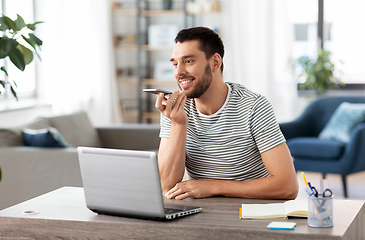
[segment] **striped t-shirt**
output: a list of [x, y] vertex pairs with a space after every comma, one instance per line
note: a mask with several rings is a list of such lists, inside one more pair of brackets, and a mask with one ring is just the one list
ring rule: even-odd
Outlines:
[[[229, 88], [228, 94], [225, 102], [221, 109], [212, 115], [203, 115], [196, 107], [194, 99], [188, 99], [184, 107], [188, 117], [186, 148], [186, 169], [189, 179], [208, 179], [237, 180], [241, 181], [260, 178], [270, 176], [264, 165], [260, 154], [285, 142], [285, 138], [281, 132], [273, 111], [272, 107], [266, 98], [258, 94], [252, 92], [241, 85], [236, 83], [226, 83]], [[171, 122], [167, 117], [161, 114], [161, 126], [160, 137], [165, 138], [169, 137]]]

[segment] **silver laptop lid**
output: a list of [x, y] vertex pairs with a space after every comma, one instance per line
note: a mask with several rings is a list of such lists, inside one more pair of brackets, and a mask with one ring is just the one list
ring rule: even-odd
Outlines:
[[78, 147], [78, 152], [81, 172], [87, 207], [95, 212], [118, 215], [126, 215], [156, 218], [164, 218], [165, 216], [162, 193], [156, 154], [155, 152], [125, 150], [100, 148]]

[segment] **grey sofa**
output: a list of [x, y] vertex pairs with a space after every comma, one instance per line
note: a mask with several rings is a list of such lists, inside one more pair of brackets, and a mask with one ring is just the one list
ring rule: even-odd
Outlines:
[[[76, 147], [79, 146], [88, 146], [121, 149], [148, 150], [157, 150], [159, 145], [159, 125], [153, 124], [126, 124], [104, 127], [93, 127], [90, 122], [85, 112], [79, 112], [74, 114], [43, 118], [40, 118], [29, 124], [11, 129], [0, 129], [0, 166], [2, 170], [2, 179], [0, 183], [0, 209], [5, 208], [64, 186], [82, 186], [82, 182], [80, 172]], [[22, 129], [42, 129], [52, 127], [57, 129], [71, 146], [67, 148], [49, 148], [25, 146], [22, 137]]]

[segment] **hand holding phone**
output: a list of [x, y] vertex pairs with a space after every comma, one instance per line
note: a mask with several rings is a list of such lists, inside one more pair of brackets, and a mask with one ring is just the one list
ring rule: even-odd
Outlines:
[[173, 92], [165, 90], [159, 89], [143, 89], [144, 93], [145, 92], [156, 94], [163, 93], [166, 100], [167, 99], [168, 99], [172, 93]]

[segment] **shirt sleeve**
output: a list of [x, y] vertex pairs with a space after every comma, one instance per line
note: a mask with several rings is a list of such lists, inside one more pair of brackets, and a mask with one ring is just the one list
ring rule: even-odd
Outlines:
[[285, 139], [280, 129], [279, 125], [277, 121], [272, 107], [268, 100], [264, 96], [259, 96], [254, 103], [252, 107], [250, 122], [250, 126], [252, 135], [260, 153], [267, 151], [285, 142]]
[[171, 126], [171, 121], [165, 115], [161, 113], [160, 120], [160, 132], [159, 137], [162, 138], [169, 138]]

